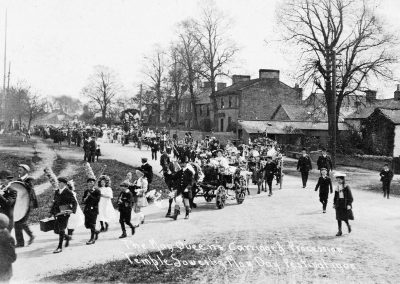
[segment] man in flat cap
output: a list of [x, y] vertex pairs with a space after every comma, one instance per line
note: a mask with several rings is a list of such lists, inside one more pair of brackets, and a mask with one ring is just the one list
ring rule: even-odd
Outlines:
[[1, 213], [5, 215], [9, 218], [9, 223], [7, 229], [11, 232], [14, 226], [14, 221], [13, 217], [14, 213], [14, 207], [17, 196], [17, 191], [11, 188], [7, 188], [7, 186], [11, 179], [13, 178], [11, 172], [6, 170], [2, 170], [4, 171], [0, 171], [0, 215]]
[[59, 177], [58, 180], [59, 184], [59, 188], [55, 192], [54, 197], [53, 204], [49, 213], [54, 216], [56, 220], [55, 229], [55, 233], [59, 234], [59, 243], [57, 248], [53, 253], [60, 253], [62, 250], [62, 246], [64, 239], [66, 240], [65, 247], [69, 247], [70, 236], [66, 235], [65, 231], [67, 227], [70, 214], [75, 213], [77, 208], [77, 203], [75, 198], [72, 192], [67, 187], [67, 179], [63, 177]]
[[30, 198], [30, 205], [27, 212], [23, 218], [15, 223], [15, 231], [16, 243], [17, 241], [16, 247], [23, 247], [25, 244], [23, 234], [23, 230], [27, 233], [30, 238], [28, 242], [28, 246], [32, 244], [35, 238], [27, 223], [29, 216], [31, 206], [34, 208], [38, 208], [38, 203], [33, 184], [34, 180], [33, 178], [29, 176], [30, 168], [27, 164], [20, 164], [18, 168], [18, 177], [17, 181], [23, 182], [29, 194]]

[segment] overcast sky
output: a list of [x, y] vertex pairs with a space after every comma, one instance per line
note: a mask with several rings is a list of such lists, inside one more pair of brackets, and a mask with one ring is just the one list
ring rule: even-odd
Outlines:
[[[106, 65], [116, 71], [125, 87], [132, 94], [138, 90], [138, 86], [144, 79], [142, 72], [143, 56], [151, 52], [155, 44], [167, 47], [174, 37], [177, 22], [198, 14], [199, 4], [198, 0], [95, 0], [91, 1], [77, 0], [34, 0], [28, 1], [16, 0], [6, 1], [0, 0], [0, 58], [2, 58], [4, 39], [4, 12], [8, 10], [8, 48], [7, 61], [11, 61], [11, 85], [23, 79], [44, 95], [67, 95], [78, 97], [95, 65]], [[281, 80], [290, 85], [295, 85], [292, 76], [297, 67], [295, 62], [289, 60], [282, 52], [277, 41], [277, 32], [275, 28], [275, 6], [281, 2], [278, 0], [217, 0], [217, 5], [233, 20], [232, 33], [240, 51], [230, 73], [250, 75], [256, 77], [260, 68], [268, 68], [281, 69]], [[392, 0], [380, 0], [380, 12], [384, 16], [391, 28], [400, 30], [400, 22], [397, 15], [400, 10], [400, 1]], [[396, 82], [391, 82], [386, 85], [380, 85], [376, 87], [380, 96], [392, 96]], [[4, 69], [0, 67], [1, 77]]]

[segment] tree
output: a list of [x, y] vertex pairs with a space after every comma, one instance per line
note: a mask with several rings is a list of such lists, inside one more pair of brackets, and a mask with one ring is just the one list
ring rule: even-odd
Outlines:
[[17, 86], [13, 86], [9, 88], [7, 92], [6, 103], [6, 118], [9, 120], [16, 119], [18, 122], [20, 127], [22, 126], [22, 122], [26, 115], [27, 104], [28, 100], [28, 94], [31, 88], [23, 86], [21, 83], [18, 83]]
[[185, 80], [185, 71], [180, 58], [179, 51], [177, 46], [172, 46], [170, 53], [170, 64], [168, 72], [168, 81], [170, 89], [169, 93], [172, 93], [175, 101], [175, 115], [176, 123], [179, 124], [180, 118], [179, 112], [181, 99], [186, 89]]
[[154, 51], [150, 56], [145, 56], [146, 63], [145, 68], [143, 72], [148, 77], [149, 81], [148, 87], [155, 95], [156, 103], [155, 116], [155, 123], [157, 127], [161, 120], [161, 107], [163, 99], [165, 93], [166, 73], [166, 54], [161, 48], [157, 46]]
[[[391, 79], [393, 75], [390, 68], [393, 63], [398, 61], [393, 51], [396, 39], [393, 35], [385, 31], [383, 24], [376, 15], [368, 0], [361, 1], [351, 0], [288, 0], [278, 11], [278, 18], [283, 31], [284, 39], [301, 49], [300, 65], [302, 66], [298, 74], [298, 80], [304, 85], [313, 84], [324, 93], [328, 114], [329, 133], [333, 162], [335, 162], [336, 148], [336, 135], [338, 118], [343, 100], [345, 97], [365, 90], [371, 78]], [[341, 72], [337, 75], [336, 70], [332, 70], [333, 60], [335, 53], [341, 58]], [[332, 84], [333, 75], [338, 76], [337, 85]]]
[[201, 51], [199, 43], [196, 38], [195, 26], [195, 22], [191, 20], [187, 20], [180, 23], [180, 31], [178, 36], [179, 40], [176, 48], [179, 55], [178, 59], [184, 68], [186, 77], [186, 84], [188, 88], [190, 95], [193, 113], [193, 126], [196, 130], [198, 127], [198, 119], [196, 105], [196, 101], [197, 97], [195, 91], [195, 83], [199, 77], [202, 71]]
[[90, 99], [90, 102], [94, 103], [98, 107], [101, 112], [103, 121], [105, 123], [108, 111], [122, 87], [118, 81], [117, 76], [115, 72], [109, 68], [105, 66], [95, 66], [93, 74], [89, 78], [88, 83], [82, 90], [82, 94], [86, 96]]
[[66, 95], [63, 95], [55, 97], [52, 99], [55, 105], [56, 105], [62, 110], [67, 113], [75, 113], [79, 110], [82, 109], [82, 104], [80, 100], [78, 99], [76, 99]]
[[26, 99], [26, 115], [28, 119], [28, 127], [26, 128], [30, 129], [31, 123], [34, 120], [45, 113], [45, 111], [46, 101], [37, 94], [36, 94], [29, 92]]
[[[195, 36], [202, 54], [202, 59], [203, 67], [200, 73], [211, 85], [211, 93], [214, 94], [216, 90], [216, 77], [228, 75], [227, 68], [232, 61], [238, 49], [235, 44], [228, 35], [230, 28], [230, 23], [226, 17], [216, 7], [214, 3], [202, 8], [202, 15], [199, 20], [195, 20]], [[213, 108], [215, 114], [217, 110], [216, 100], [213, 99]]]

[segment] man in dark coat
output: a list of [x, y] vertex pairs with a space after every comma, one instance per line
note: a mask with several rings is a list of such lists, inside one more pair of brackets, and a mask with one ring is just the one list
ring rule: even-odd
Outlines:
[[320, 170], [323, 168], [327, 169], [327, 171], [328, 177], [331, 170], [332, 170], [333, 166], [331, 159], [327, 154], [327, 152], [326, 148], [323, 148], [322, 151], [322, 155], [318, 157], [317, 164], [318, 170]]
[[391, 182], [393, 178], [393, 172], [389, 169], [388, 164], [385, 164], [380, 174], [383, 190], [384, 195], [384, 199], [387, 195], [387, 199], [389, 199], [390, 189]]
[[148, 163], [147, 158], [142, 158], [141, 160], [142, 162], [142, 166], [141, 164], [140, 170], [145, 174], [143, 175], [147, 178], [149, 185], [149, 187], [151, 183], [153, 178], [153, 173], [152, 166], [149, 164]]
[[93, 162], [95, 161], [96, 151], [96, 147], [97, 149], [96, 145], [95, 136], [92, 136], [90, 141], [89, 142], [89, 159], [88, 157], [89, 162]]
[[0, 214], [0, 283], [8, 283], [12, 276], [12, 263], [16, 261], [15, 242], [7, 228], [9, 224], [8, 217], [3, 214]]
[[276, 164], [273, 162], [272, 157], [273, 156], [267, 156], [267, 160], [265, 165], [264, 168], [264, 179], [265, 179], [269, 189], [269, 196], [273, 195], [272, 194], [272, 182], [277, 169]]
[[89, 245], [94, 244], [98, 237], [99, 231], [96, 230], [96, 225], [97, 217], [99, 212], [98, 208], [98, 204], [100, 200], [100, 193], [99, 189], [94, 188], [95, 182], [95, 178], [87, 178], [87, 188], [84, 193], [82, 202], [85, 206], [83, 211], [85, 218], [85, 227], [91, 230], [91, 235], [90, 240], [85, 244]]
[[67, 187], [67, 182], [66, 178], [60, 177], [58, 179], [59, 185], [59, 189], [56, 190], [54, 196], [53, 204], [50, 211], [50, 214], [55, 217], [56, 221], [55, 228], [55, 233], [59, 234], [59, 243], [57, 249], [52, 253], [60, 253], [62, 250], [62, 244], [64, 239], [66, 240], [65, 247], [68, 247], [70, 239], [70, 236], [66, 235], [65, 231], [67, 227], [70, 214], [75, 213], [77, 208], [77, 203], [75, 198], [72, 192]]
[[315, 191], [318, 191], [319, 188], [319, 194], [320, 202], [322, 203], [323, 207], [323, 213], [326, 213], [326, 211], [328, 200], [329, 193], [333, 194], [332, 184], [331, 180], [329, 176], [327, 176], [327, 169], [322, 168], [324, 169], [321, 169], [321, 175], [315, 188]]
[[157, 153], [159, 150], [159, 143], [157, 139], [153, 138], [152, 143], [151, 141], [150, 145], [152, 156], [152, 160], [157, 160]]
[[1, 171], [0, 174], [0, 213], [5, 215], [8, 217], [9, 221], [8, 229], [10, 233], [11, 232], [14, 226], [14, 218], [13, 220], [15, 202], [17, 197], [17, 191], [11, 188], [9, 188], [5, 189], [11, 178], [12, 180], [11, 172], [7, 171]]
[[312, 165], [311, 158], [308, 156], [305, 148], [303, 148], [302, 152], [302, 156], [298, 159], [297, 168], [297, 170], [301, 172], [302, 182], [303, 188], [306, 188], [308, 179], [309, 171], [312, 170]]
[[16, 247], [23, 247], [25, 244], [23, 234], [23, 230], [27, 233], [30, 238], [28, 242], [28, 246], [32, 244], [35, 238], [27, 223], [29, 216], [31, 206], [34, 208], [38, 208], [38, 203], [33, 184], [34, 183], [34, 179], [28, 175], [30, 168], [27, 164], [20, 164], [18, 170], [18, 174], [19, 178], [16, 180], [22, 182], [25, 186], [29, 194], [30, 200], [30, 204], [27, 212], [24, 217], [20, 220], [14, 223], [15, 227]]
[[84, 157], [84, 161], [86, 161], [90, 162], [89, 158], [90, 154], [90, 150], [89, 143], [90, 140], [88, 136], [87, 138], [84, 139], [83, 143]]
[[[192, 188], [194, 181], [195, 170], [193, 168], [188, 162], [186, 158], [182, 158], [179, 160], [181, 169], [174, 174], [174, 182], [175, 196], [175, 200], [181, 196], [186, 212], [185, 219], [189, 219], [190, 207], [190, 201], [193, 193]], [[170, 217], [176, 220], [180, 212], [180, 207], [178, 202], [175, 206], [174, 215]]]

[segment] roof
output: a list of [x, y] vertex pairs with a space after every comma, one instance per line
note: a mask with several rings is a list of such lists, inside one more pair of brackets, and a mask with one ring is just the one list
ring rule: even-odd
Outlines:
[[[200, 88], [196, 91], [195, 96], [196, 94], [196, 104], [209, 104], [211, 103], [210, 96], [211, 92], [211, 88]], [[191, 100], [189, 91], [187, 91], [183, 94], [182, 99], [185, 100]]]
[[348, 119], [353, 120], [364, 119], [368, 118], [375, 110], [377, 108], [392, 109], [397, 110], [395, 109], [400, 109], [400, 101], [396, 100], [392, 98], [393, 99], [389, 99], [377, 100], [371, 103], [367, 106], [359, 110], [354, 112], [345, 118]]
[[379, 111], [386, 117], [395, 124], [400, 124], [400, 109], [392, 109], [378, 108]]
[[[328, 122], [297, 121], [271, 121], [273, 120], [265, 121], [245, 121], [239, 120], [238, 122], [239, 126], [243, 129], [248, 133], [261, 133], [266, 131], [271, 134], [291, 134], [286, 130], [290, 128], [301, 130], [328, 130]], [[338, 123], [339, 130], [348, 130], [346, 123]]]
[[236, 92], [241, 90], [260, 81], [263, 79], [256, 78], [258, 79], [253, 79], [245, 81], [240, 81], [233, 84], [229, 86], [215, 92], [214, 94], [217, 95], [222, 95], [224, 94]]

